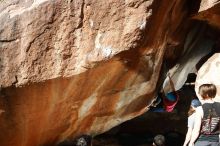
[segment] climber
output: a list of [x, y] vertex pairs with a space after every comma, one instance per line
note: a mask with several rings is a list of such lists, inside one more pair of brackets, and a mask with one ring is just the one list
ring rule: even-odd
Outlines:
[[165, 93], [163, 88], [162, 91], [162, 92], [158, 94], [158, 96], [154, 103], [152, 105], [150, 109], [150, 111], [157, 112], [172, 112], [179, 99], [179, 95], [177, 91], [175, 89], [174, 84], [171, 78], [169, 72], [168, 75], [169, 83], [171, 87], [171, 89], [172, 91], [166, 94]]

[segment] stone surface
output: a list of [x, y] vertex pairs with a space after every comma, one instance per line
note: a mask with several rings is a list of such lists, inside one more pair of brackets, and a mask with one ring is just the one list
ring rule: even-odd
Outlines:
[[200, 85], [204, 84], [209, 83], [215, 84], [217, 88], [217, 94], [215, 98], [215, 100], [220, 102], [220, 53], [216, 53], [210, 58], [209, 58], [201, 68], [198, 73], [196, 81], [196, 85], [195, 88], [198, 96], [201, 100], [201, 98], [198, 93], [198, 89]]
[[121, 1], [111, 0], [107, 2], [85, 1], [78, 0], [74, 1], [65, 1], [57, 0], [55, 1], [41, 0], [22, 2], [17, 0], [11, 0], [9, 1], [2, 1], [0, 9], [1, 12], [0, 17], [1, 21], [0, 36], [1, 48], [2, 52], [0, 57], [2, 69], [0, 75], [4, 78], [0, 82], [2, 86], [6, 87], [13, 84], [17, 86], [23, 85], [32, 82], [39, 82], [50, 79], [60, 77], [69, 77], [81, 73], [94, 66], [96, 62], [109, 59], [114, 55], [120, 52], [131, 48], [135, 48], [136, 42], [142, 38], [141, 33], [145, 28], [146, 22], [151, 13], [151, 8], [152, 0], [146, 1]]
[[204, 21], [208, 22], [209, 24], [215, 27], [220, 28], [220, 1], [218, 0], [202, 0], [201, 3], [199, 10], [199, 13], [197, 15], [193, 16], [194, 18]]
[[[161, 68], [165, 59], [168, 63], [168, 69], [175, 65], [177, 60], [188, 50], [195, 50], [186, 46], [185, 39], [188, 32], [202, 28], [201, 24], [190, 30], [189, 16], [196, 11], [193, 5], [186, 0], [166, 0], [162, 1], [152, 0], [111, 0], [107, 1], [83, 0], [66, 1], [56, 0], [52, 1], [46, 0], [25, 1], [13, 0], [1, 0], [0, 5], [0, 74], [1, 78], [0, 83], [1, 87], [0, 104], [0, 146], [22, 146], [55, 145], [63, 140], [83, 134], [89, 134], [93, 136], [102, 133], [119, 124], [135, 117], [145, 112], [155, 96], [165, 73]], [[188, 44], [193, 46], [196, 35], [192, 35]], [[205, 54], [201, 54], [196, 57], [195, 62]]]
[[[217, 41], [212, 39], [214, 38], [210, 38], [209, 34], [211, 33], [214, 35], [213, 31], [209, 29], [206, 24], [202, 23], [198, 23], [192, 27], [190, 32], [188, 34], [184, 43], [183, 51], [181, 52], [181, 56], [176, 63], [176, 65], [169, 70], [171, 76], [175, 86], [176, 91], [177, 90], [181, 89], [187, 79], [188, 74], [191, 73], [196, 73], [198, 69], [197, 65], [201, 58], [209, 54], [214, 50], [216, 51], [213, 47], [213, 46], [216, 42]], [[164, 88], [165, 86], [165, 91], [170, 92], [169, 81], [167, 76], [163, 83]]]

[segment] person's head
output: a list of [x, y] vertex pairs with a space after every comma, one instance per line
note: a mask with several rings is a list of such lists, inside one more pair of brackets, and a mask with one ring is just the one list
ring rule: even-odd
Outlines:
[[153, 145], [156, 146], [165, 146], [165, 137], [162, 135], [156, 135], [154, 138]]
[[201, 96], [203, 100], [210, 99], [214, 98], [216, 95], [217, 90], [215, 85], [213, 84], [204, 84], [200, 86], [199, 89], [199, 93]]
[[198, 108], [196, 107], [201, 106], [201, 102], [197, 99], [193, 99], [191, 102], [191, 106], [194, 108]]
[[91, 146], [91, 145], [92, 141], [91, 143], [92, 137], [88, 135], [83, 135], [79, 137], [75, 140], [75, 146]]
[[188, 116], [192, 115], [195, 111], [195, 109], [199, 106], [201, 106], [201, 102], [197, 99], [193, 99], [191, 102], [190, 108], [188, 112]]

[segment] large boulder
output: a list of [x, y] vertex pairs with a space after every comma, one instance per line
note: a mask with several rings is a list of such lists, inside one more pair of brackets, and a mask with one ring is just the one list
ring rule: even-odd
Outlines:
[[220, 102], [220, 53], [216, 53], [210, 58], [209, 58], [201, 68], [198, 73], [196, 81], [196, 85], [195, 88], [199, 98], [201, 99], [201, 98], [198, 93], [198, 89], [200, 85], [205, 84], [211, 84], [209, 83], [216, 85], [217, 89], [217, 94], [215, 98], [216, 101]]
[[[159, 85], [158, 80], [163, 73], [160, 69], [165, 59], [174, 66], [176, 60], [182, 56], [185, 38], [189, 30], [189, 18], [195, 10], [193, 5], [187, 0], [166, 0], [162, 1], [152, 0], [110, 0], [106, 1], [88, 0], [69, 0], [65, 1], [57, 0], [32, 0], [28, 1], [10, 0], [0, 0], [0, 74], [1, 78], [0, 83], [1, 88], [0, 101], [0, 146], [25, 146], [54, 145], [68, 138], [73, 138], [82, 134], [89, 134], [93, 136], [102, 133], [123, 122], [144, 113], [148, 108], [155, 96]], [[198, 25], [198, 29], [204, 25]], [[188, 44], [193, 44], [193, 40]]]
[[0, 10], [0, 19], [1, 25], [0, 29], [1, 63], [1, 69], [0, 74], [2, 78], [0, 82], [1, 86], [6, 87], [13, 85], [18, 86], [27, 84], [33, 82], [39, 82], [60, 77], [70, 77], [82, 73], [96, 65], [96, 62], [106, 60], [122, 51], [135, 47], [142, 36], [149, 18], [152, 14], [152, 0], [148, 1], [119, 1], [111, 0], [107, 2], [91, 0], [89, 1], [81, 0], [71, 1], [69, 0], [65, 1], [57, 0], [53, 1], [45, 0], [26, 1], [12, 0], [7, 1], [1, 1]]
[[193, 16], [193, 18], [204, 21], [208, 22], [209, 24], [219, 29], [220, 27], [220, 1], [218, 0], [201, 0], [200, 8], [199, 9], [199, 13], [197, 15]]

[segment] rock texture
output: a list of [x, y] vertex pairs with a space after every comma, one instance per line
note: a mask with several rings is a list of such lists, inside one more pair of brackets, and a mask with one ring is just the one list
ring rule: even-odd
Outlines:
[[[83, 0], [66, 1], [56, 0], [32, 0], [28, 1], [10, 0], [1, 0], [0, 5], [0, 74], [1, 78], [0, 83], [1, 87], [0, 104], [0, 146], [24, 146], [55, 145], [63, 140], [84, 134], [98, 135], [127, 120], [135, 117], [145, 112], [152, 101], [160, 84], [158, 78], [163, 80], [161, 69], [164, 59], [169, 63], [168, 69], [173, 66], [184, 51], [185, 36], [195, 28], [190, 30], [191, 23], [189, 21], [190, 15], [198, 10], [194, 8], [195, 4], [185, 0], [165, 0], [161, 1], [153, 0], [111, 0], [107, 1]], [[198, 29], [204, 25], [197, 25]], [[186, 53], [189, 47], [185, 47]], [[193, 40], [188, 44], [193, 44]], [[190, 35], [194, 38], [197, 36]]]
[[[199, 86], [203, 84], [210, 83], [215, 84], [217, 88], [217, 94], [215, 98], [215, 100], [220, 102], [220, 53], [216, 53], [210, 58], [209, 58], [201, 68], [198, 73], [196, 81], [196, 85], [195, 88], [198, 95], [198, 90]], [[197, 96], [201, 98], [199, 95]]]
[[220, 28], [220, 1], [218, 0], [202, 0], [201, 3], [200, 7], [199, 12], [195, 17], [194, 15], [194, 18], [208, 22], [209, 24], [214, 26], [215, 27]]
[[[176, 90], [177, 90], [181, 89], [187, 79], [188, 74], [191, 73], [197, 73], [199, 69], [204, 62], [205, 60], [203, 59], [207, 59], [210, 57], [216, 52], [220, 52], [220, 49], [218, 44], [217, 46], [219, 40], [217, 40], [219, 33], [218, 31], [211, 29], [210, 28], [207, 24], [201, 23], [197, 23], [197, 24], [193, 26], [188, 34], [184, 43], [183, 49], [181, 53], [181, 57], [177, 59], [175, 66], [172, 67], [169, 71], [172, 76], [173, 81], [175, 85]], [[169, 92], [169, 82], [168, 77], [163, 81], [163, 85]], [[211, 34], [212, 36], [209, 35]]]
[[143, 2], [134, 2], [134, 6], [137, 5], [138, 9], [132, 8], [130, 3], [125, 3], [121, 1], [98, 2], [94, 1], [59, 1], [38, 0], [34, 1], [23, 2], [19, 1], [5, 1], [1, 2], [1, 9], [1, 46], [3, 53], [1, 54], [2, 66], [1, 76], [5, 79], [1, 81], [2, 86], [9, 86], [13, 84], [17, 86], [24, 85], [30, 82], [39, 82], [50, 79], [60, 77], [69, 77], [85, 71], [93, 66], [95, 62], [108, 59], [121, 51], [131, 48], [131, 45], [136, 45], [132, 42], [139, 40], [141, 29], [145, 28], [147, 16], [151, 14], [144, 11], [151, 5], [152, 1]]

